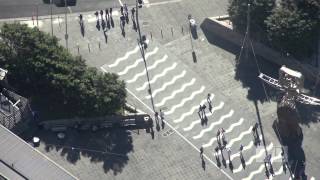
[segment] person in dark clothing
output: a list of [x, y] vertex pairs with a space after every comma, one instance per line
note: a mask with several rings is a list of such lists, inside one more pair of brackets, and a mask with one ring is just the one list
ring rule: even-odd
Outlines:
[[105, 10], [106, 21], [107, 20], [109, 19], [109, 12], [107, 7]]
[[112, 18], [112, 8], [110, 8], [109, 13], [110, 11], [110, 15]]

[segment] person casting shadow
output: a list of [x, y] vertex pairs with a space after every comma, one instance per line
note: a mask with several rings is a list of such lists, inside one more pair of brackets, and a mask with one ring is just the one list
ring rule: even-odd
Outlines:
[[108, 36], [106, 32], [107, 31], [103, 31], [105, 39], [105, 40], [106, 45], [108, 40]]
[[202, 155], [201, 161], [202, 159], [202, 167], [205, 172], [206, 166], [206, 164], [204, 159]]
[[97, 20], [96, 25], [96, 29], [97, 27], [98, 31], [100, 31], [100, 27], [101, 28], [99, 20]]

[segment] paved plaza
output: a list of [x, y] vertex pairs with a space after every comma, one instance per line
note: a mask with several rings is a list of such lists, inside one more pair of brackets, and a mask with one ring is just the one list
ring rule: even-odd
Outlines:
[[[121, 13], [115, 8], [113, 15], [113, 21], [105, 32], [101, 26], [101, 17], [97, 20], [93, 11], [82, 13], [84, 17], [84, 30], [80, 29], [78, 13], [68, 14], [68, 50], [75, 55], [81, 55], [90, 66], [94, 66], [104, 73], [110, 72], [118, 74], [120, 78], [126, 82], [128, 95], [128, 103], [149, 114], [163, 110], [165, 118], [163, 125], [160, 121], [155, 121], [154, 136], [141, 129], [138, 135], [136, 130], [116, 130], [109, 132], [101, 132], [101, 136], [105, 136], [120, 133], [131, 139], [125, 144], [118, 143], [120, 152], [113, 152], [109, 154], [103, 149], [105, 145], [101, 145], [102, 150], [89, 149], [84, 143], [72, 144], [71, 140], [64, 144], [52, 140], [52, 136], [40, 131], [48, 137], [38, 149], [69, 171], [81, 179], [204, 179], [255, 180], [266, 179], [264, 161], [266, 149], [272, 156], [271, 160], [274, 173], [269, 179], [290, 179], [290, 173], [282, 166], [281, 146], [272, 125], [276, 117], [276, 102], [266, 99], [261, 83], [257, 78], [258, 72], [255, 65], [242, 67], [235, 69], [235, 60], [239, 51], [236, 47], [220, 46], [217, 39], [201, 29], [200, 25], [204, 18], [210, 16], [220, 16], [226, 14], [227, 1], [199, 1], [189, 0], [155, 1], [149, 0], [139, 12], [139, 18], [142, 34], [146, 35], [148, 47], [145, 52], [146, 61], [142, 60], [141, 52], [137, 42], [138, 34], [133, 28], [132, 19], [125, 26], [125, 35], [121, 34], [119, 17]], [[309, 179], [315, 180], [319, 178], [320, 156], [315, 153], [314, 145], [319, 142], [316, 138], [319, 133], [319, 124], [312, 123], [309, 128], [306, 124], [302, 126], [305, 135], [304, 146], [307, 162], [306, 172]], [[53, 32], [60, 40], [61, 45], [66, 46], [65, 37], [65, 27], [64, 14], [53, 16]], [[217, 131], [222, 128], [225, 130], [226, 148], [231, 150], [230, 159], [227, 150], [216, 152], [217, 142]], [[190, 37], [187, 21], [188, 14], [192, 14], [198, 24], [198, 38], [194, 39]], [[39, 28], [51, 34], [51, 26], [50, 15], [38, 21]], [[276, 76], [278, 67], [269, 63], [260, 61], [263, 66], [262, 71]], [[255, 144], [252, 131], [252, 127], [260, 121], [263, 129], [258, 129], [260, 145]], [[38, 23], [26, 18], [22, 23], [34, 26]], [[267, 87], [271, 99], [275, 97], [276, 92]], [[202, 161], [199, 156], [201, 146], [204, 150], [204, 157]], [[88, 142], [97, 141], [93, 135], [88, 138]], [[207, 105], [203, 111], [199, 110], [199, 105]], [[76, 151], [76, 159], [72, 160], [73, 151]], [[242, 162], [239, 149], [242, 144]], [[71, 136], [77, 137], [76, 132], [72, 132]], [[193, 50], [196, 56], [192, 56]], [[199, 116], [205, 116], [204, 120]], [[129, 8], [135, 7], [131, 4]]]

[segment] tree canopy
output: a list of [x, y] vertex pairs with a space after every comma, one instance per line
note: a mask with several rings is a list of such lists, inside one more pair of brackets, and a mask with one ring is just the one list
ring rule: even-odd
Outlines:
[[116, 74], [98, 72], [96, 68], [91, 67], [87, 67], [84, 60], [79, 57], [72, 56], [65, 48], [58, 44], [58, 39], [40, 31], [36, 28], [29, 28], [25, 25], [15, 23], [13, 24], [5, 24], [1, 27], [0, 38], [0, 67], [7, 69], [8, 71], [7, 77], [10, 85], [15, 91], [22, 95], [32, 99], [36, 108], [49, 113], [55, 118], [54, 116], [97, 116], [117, 113], [123, 106], [126, 98], [125, 83], [119, 79]]
[[231, 20], [233, 23], [235, 28], [240, 32], [245, 32], [247, 21], [248, 3], [252, 4], [250, 14], [250, 26], [251, 24], [250, 32], [254, 32], [253, 36], [257, 34], [264, 34], [263, 37], [268, 37], [263, 39], [264, 43], [272, 44], [277, 49], [284, 52], [288, 52], [293, 55], [300, 58], [301, 57], [310, 56], [317, 46], [316, 45], [320, 29], [320, 0], [302, 0], [298, 1], [292, 0], [280, 0], [275, 3], [275, 0], [257, 0], [250, 2], [251, 1], [235, 0], [230, 0], [230, 4], [228, 10]]

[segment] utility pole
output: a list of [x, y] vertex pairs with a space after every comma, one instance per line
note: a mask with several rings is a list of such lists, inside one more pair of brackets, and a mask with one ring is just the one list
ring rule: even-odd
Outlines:
[[141, 32], [139, 22], [138, 13], [139, 9], [138, 4], [138, 0], [136, 0], [136, 18], [137, 26], [139, 37], [139, 43], [142, 56], [145, 66], [147, 78], [148, 80], [148, 88], [149, 86], [148, 93], [150, 94], [151, 98], [151, 102], [153, 110], [155, 113], [155, 109], [153, 101], [151, 85], [150, 86], [149, 75], [147, 68], [147, 64], [146, 63], [144, 47], [143, 40], [141, 34]]
[[250, 38], [250, 9], [251, 5], [252, 4], [248, 3], [247, 18], [247, 23], [246, 32], [246, 36], [247, 36], [245, 40], [247, 42], [246, 45], [246, 58], [248, 62], [249, 54]]
[[38, 15], [39, 17], [38, 12], [38, 3], [36, 6], [36, 17], [37, 27], [39, 27], [38, 24]]
[[52, 0], [50, 0], [50, 8], [51, 22], [51, 34], [53, 38], [53, 20], [52, 16], [53, 10], [52, 4], [53, 4]]
[[66, 47], [68, 50], [68, 38], [67, 23], [67, 0], [65, 0], [65, 31], [66, 29], [65, 33]]

